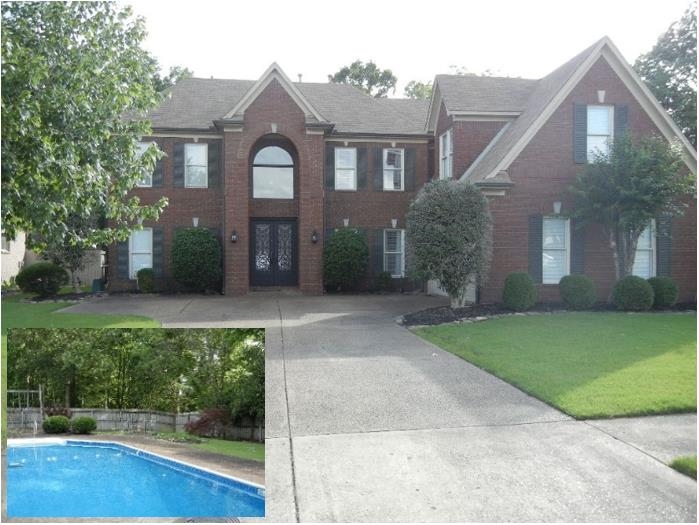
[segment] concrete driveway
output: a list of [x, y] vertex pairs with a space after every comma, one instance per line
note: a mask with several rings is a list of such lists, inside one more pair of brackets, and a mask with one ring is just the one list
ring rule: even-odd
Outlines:
[[[444, 303], [438, 299], [416, 296], [338, 296], [310, 297], [263, 292], [240, 298], [216, 297], [109, 297], [71, 307], [71, 311], [141, 314], [159, 319], [168, 327], [267, 327], [266, 404], [266, 462], [267, 518], [271, 521], [370, 521], [374, 522], [495, 521], [696, 521], [696, 482], [667, 467], [656, 453], [658, 436], [644, 449], [647, 432], [662, 432], [662, 423], [655, 427], [612, 425], [575, 421], [504, 382], [422, 340], [393, 322], [399, 314]], [[686, 434], [694, 428], [694, 440], [685, 437], [686, 453], [696, 451], [696, 416], [681, 416]]]

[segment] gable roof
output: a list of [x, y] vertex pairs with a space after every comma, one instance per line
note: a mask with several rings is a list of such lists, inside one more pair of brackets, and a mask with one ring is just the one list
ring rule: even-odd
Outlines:
[[608, 37], [604, 37], [540, 80], [536, 82], [521, 114], [495, 137], [491, 143], [462, 176], [461, 180], [467, 179], [475, 183], [488, 184], [498, 184], [509, 181], [506, 171], [512, 163], [596, 61], [601, 57], [605, 58], [650, 117], [667, 140], [678, 140], [683, 144], [685, 162], [692, 172], [696, 174], [696, 152], [673, 121], [651, 93], [640, 78], [634, 72]]

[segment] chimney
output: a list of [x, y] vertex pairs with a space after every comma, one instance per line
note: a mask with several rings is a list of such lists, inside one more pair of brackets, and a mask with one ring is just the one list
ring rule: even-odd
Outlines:
[[298, 82], [301, 83], [302, 81], [302, 73], [298, 73]]

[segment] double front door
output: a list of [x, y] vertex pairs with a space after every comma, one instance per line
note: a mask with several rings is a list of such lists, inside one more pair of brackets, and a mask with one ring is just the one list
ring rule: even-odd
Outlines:
[[296, 286], [298, 282], [298, 244], [297, 223], [295, 219], [252, 219], [251, 224], [250, 271], [250, 283], [252, 287], [265, 286]]

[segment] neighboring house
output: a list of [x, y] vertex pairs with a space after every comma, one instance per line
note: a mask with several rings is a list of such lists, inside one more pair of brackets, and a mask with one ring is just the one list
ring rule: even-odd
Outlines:
[[[401, 288], [411, 288], [405, 266], [405, 217], [409, 204], [424, 183], [434, 178], [453, 178], [474, 183], [488, 196], [494, 224], [493, 257], [488, 281], [478, 290], [481, 301], [499, 301], [507, 273], [527, 270], [539, 285], [543, 300], [557, 300], [559, 278], [570, 273], [585, 273], [596, 282], [600, 299], [606, 299], [615, 280], [611, 252], [598, 227], [576, 228], [567, 217], [574, 205], [568, 189], [595, 148], [605, 149], [607, 140], [622, 132], [656, 133], [681, 142], [688, 172], [696, 173], [696, 152], [606, 37], [541, 80], [466, 76], [436, 76], [432, 101], [375, 99], [345, 84], [292, 83], [275, 63], [257, 81], [190, 79], [180, 81], [152, 116], [153, 134], [143, 142], [155, 141], [166, 155], [134, 193], [149, 204], [165, 194], [171, 202], [157, 223], [147, 223], [126, 242], [110, 248], [110, 290], [134, 289], [137, 269], [152, 266], [162, 288], [176, 288], [169, 269], [170, 248], [176, 228], [197, 225], [210, 228], [223, 245], [224, 294], [243, 294], [256, 287], [295, 287], [307, 293], [322, 293], [322, 247], [335, 229], [347, 226], [364, 231], [370, 245], [370, 277], [388, 270]], [[696, 300], [696, 204], [693, 199], [684, 217], [658, 219], [639, 243], [635, 272], [642, 276], [671, 275], [680, 285], [681, 300]]]
[[4, 284], [17, 275], [24, 265], [25, 249], [25, 232], [19, 232], [14, 240], [10, 241], [4, 235], [0, 236], [1, 244], [0, 254], [1, 266], [1, 280]]

